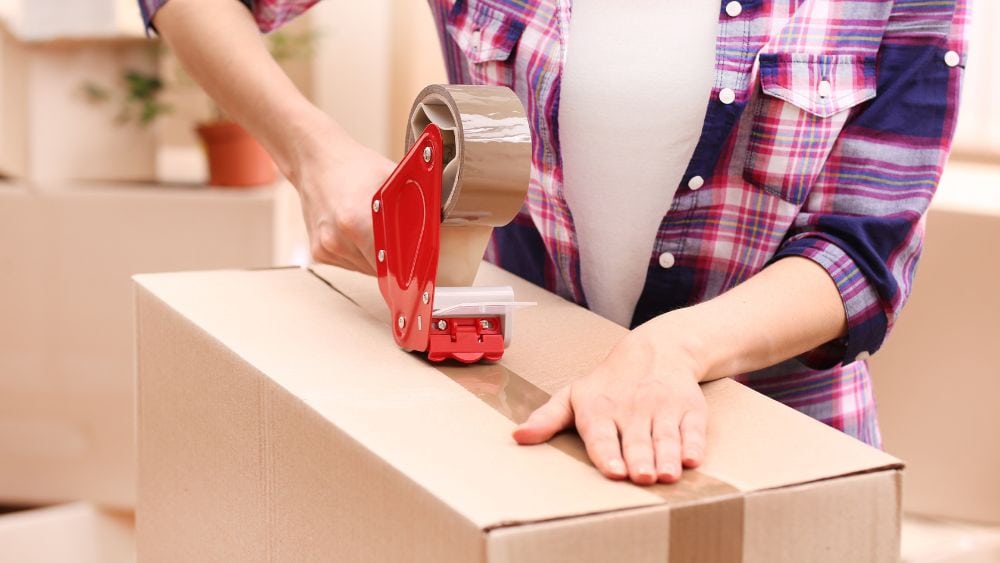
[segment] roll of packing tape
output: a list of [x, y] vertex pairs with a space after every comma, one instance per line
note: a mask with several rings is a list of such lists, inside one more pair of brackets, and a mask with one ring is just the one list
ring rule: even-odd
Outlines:
[[506, 225], [515, 217], [523, 204], [527, 192], [531, 165], [531, 135], [524, 109], [514, 92], [504, 87], [459, 85], [433, 85], [424, 89], [418, 96], [411, 110], [406, 139], [407, 150], [430, 122], [441, 128], [444, 145], [442, 184], [442, 231], [437, 283], [442, 286], [471, 285], [494, 227]]

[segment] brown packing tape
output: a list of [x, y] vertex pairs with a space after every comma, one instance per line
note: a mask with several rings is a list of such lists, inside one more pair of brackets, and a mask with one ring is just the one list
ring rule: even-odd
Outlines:
[[441, 248], [437, 280], [438, 286], [468, 286], [473, 282], [493, 227], [505, 225], [511, 221], [523, 205], [530, 176], [531, 141], [530, 130], [523, 107], [513, 91], [502, 87], [458, 85], [432, 85], [424, 89], [417, 97], [411, 110], [405, 145], [408, 149], [428, 124], [433, 123], [441, 129], [445, 147], [442, 187], [442, 217]]
[[[684, 472], [681, 480], [673, 484], [657, 484], [645, 488], [659, 496], [671, 507], [670, 522], [670, 562], [696, 561], [709, 563], [738, 561], [742, 559], [743, 537], [744, 500], [738, 489], [723, 481], [697, 471], [688, 470]], [[438, 370], [515, 423], [521, 423], [536, 409], [545, 403], [551, 395], [502, 365], [482, 363], [470, 365], [445, 363], [436, 366]], [[547, 444], [583, 463], [590, 464], [584, 444], [577, 434], [563, 432]]]
[[[722, 480], [695, 470], [685, 471], [679, 482], [668, 485], [659, 484], [644, 488], [662, 498], [670, 508], [670, 562], [700, 561], [705, 563], [740, 561], [743, 555], [743, 533], [744, 501], [739, 489]], [[523, 422], [536, 409], [549, 400], [549, 394], [537, 386], [501, 364], [479, 363], [470, 365], [451, 363], [432, 364], [439, 371], [514, 423]], [[548, 441], [549, 445], [581, 463], [592, 465], [582, 440], [575, 433], [565, 432]], [[331, 280], [310, 270], [321, 282], [342, 295], [347, 296]], [[388, 323], [388, 317], [373, 312], [383, 310], [379, 307], [361, 307], [382, 323]]]

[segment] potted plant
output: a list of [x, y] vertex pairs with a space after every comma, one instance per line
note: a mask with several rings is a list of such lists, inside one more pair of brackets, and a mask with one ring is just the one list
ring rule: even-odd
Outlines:
[[[224, 187], [246, 187], [270, 184], [276, 180], [276, 167], [267, 152], [244, 128], [227, 117], [216, 104], [212, 104], [211, 116], [208, 120], [197, 122], [194, 129], [204, 148], [207, 160], [210, 185]], [[167, 85], [160, 75], [128, 71], [123, 75], [124, 91], [121, 101], [122, 108], [116, 119], [119, 123], [135, 121], [141, 126], [148, 126], [159, 116], [172, 111], [172, 107], [159, 99]], [[278, 31], [268, 35], [269, 51], [279, 63], [312, 55], [316, 36], [312, 31], [300, 32]], [[83, 85], [84, 92], [91, 101], [104, 102], [113, 98], [110, 89], [89, 81]], [[172, 82], [175, 87], [197, 87], [192, 79], [179, 70], [178, 75]]]
[[276, 167], [266, 151], [243, 127], [219, 113], [215, 119], [197, 124], [195, 130], [205, 150], [208, 166], [210, 185], [224, 187], [242, 187], [255, 186], [273, 183], [276, 177]]

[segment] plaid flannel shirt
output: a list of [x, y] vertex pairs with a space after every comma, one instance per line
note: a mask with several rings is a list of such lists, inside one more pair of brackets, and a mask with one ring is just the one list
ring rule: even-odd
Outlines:
[[[942, 172], [953, 135], [966, 48], [967, 0], [723, 0], [720, 4], [714, 83], [700, 140], [672, 204], [660, 225], [633, 322], [636, 326], [662, 313], [713, 298], [784, 256], [803, 256], [825, 268], [840, 290], [849, 327], [845, 338], [766, 370], [737, 377], [755, 389], [869, 443], [880, 442], [866, 358], [881, 346], [908, 296], [922, 243], [925, 213]], [[564, 196], [557, 116], [562, 66], [566, 58], [571, 0], [430, 0], [451, 82], [501, 85], [514, 89], [527, 109], [534, 140], [530, 189], [523, 211], [511, 225], [496, 232], [487, 257], [519, 275], [585, 306], [573, 220]], [[245, 0], [262, 31], [271, 30], [314, 4], [315, 0]], [[138, 0], [147, 20], [166, 0]], [[669, 268], [660, 267], [659, 255], [668, 251], [675, 259]]]

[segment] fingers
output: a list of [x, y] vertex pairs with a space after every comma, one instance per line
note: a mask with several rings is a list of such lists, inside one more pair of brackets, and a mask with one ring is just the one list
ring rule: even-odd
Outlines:
[[663, 410], [657, 414], [653, 421], [652, 438], [655, 452], [657, 481], [665, 483], [674, 483], [681, 477], [681, 433], [679, 427], [678, 416], [667, 410]]
[[526, 445], [542, 443], [548, 440], [557, 433], [573, 423], [573, 412], [570, 402], [569, 386], [568, 386], [551, 397], [545, 404], [534, 411], [525, 422], [521, 424], [514, 430], [513, 437], [518, 444]]
[[623, 479], [628, 475], [620, 447], [618, 429], [613, 419], [606, 413], [596, 413], [583, 418], [577, 416], [576, 421], [577, 428], [585, 443], [588, 455], [600, 472], [610, 479]]
[[682, 447], [682, 453], [681, 458], [685, 468], [694, 468], [700, 465], [704, 458], [707, 427], [707, 410], [703, 404], [686, 412], [680, 424], [680, 431]]
[[653, 443], [651, 437], [651, 419], [649, 415], [632, 417], [623, 427], [621, 440], [622, 448], [630, 479], [637, 484], [649, 485], [657, 482], [657, 473], [654, 468], [654, 458]]
[[329, 222], [322, 222], [313, 232], [311, 238], [311, 250], [312, 258], [316, 261], [370, 274], [375, 274], [374, 262], [363, 254], [357, 246], [346, 241], [345, 233], [339, 230]]

